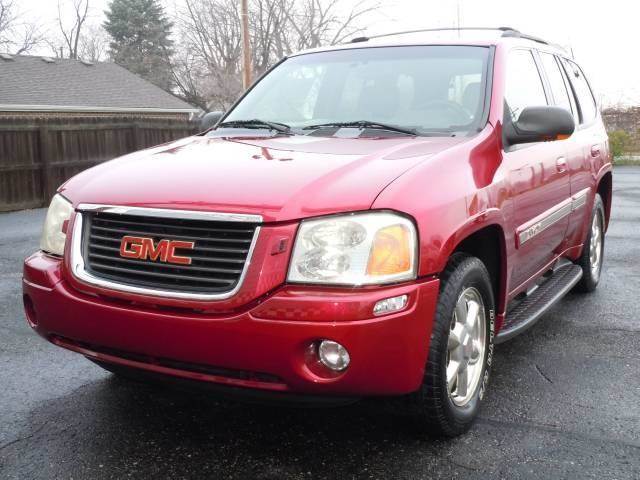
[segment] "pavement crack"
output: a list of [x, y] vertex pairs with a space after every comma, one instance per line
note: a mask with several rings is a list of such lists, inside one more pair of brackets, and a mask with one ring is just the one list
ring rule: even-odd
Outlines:
[[477, 472], [481, 471], [481, 469], [476, 467], [457, 462], [450, 458], [447, 458], [447, 461], [451, 464], [457, 467], [470, 471]]
[[2, 445], [0, 445], [0, 451], [1, 451], [15, 444], [32, 438], [38, 434], [38, 433], [44, 429], [44, 428], [48, 423], [48, 421], [46, 421], [41, 425], [34, 431], [30, 434], [26, 436], [15, 439]]
[[534, 364], [535, 369], [539, 374], [541, 376], [549, 383], [552, 384], [554, 383], [552, 379], [545, 374], [539, 366], [540, 365]]
[[590, 434], [561, 427], [542, 424], [534, 422], [523, 421], [519, 422], [507, 420], [502, 420], [486, 417], [479, 417], [477, 422], [497, 426], [504, 426], [519, 430], [534, 430], [556, 434], [565, 437], [588, 441], [592, 442], [607, 443], [623, 447], [632, 448], [640, 450], [640, 444], [636, 441], [620, 438], [613, 438]]
[[602, 328], [600, 329], [601, 331], [610, 332], [608, 331], [614, 332], [618, 332], [636, 334], [640, 334], [640, 330], [635, 329], [619, 328]]

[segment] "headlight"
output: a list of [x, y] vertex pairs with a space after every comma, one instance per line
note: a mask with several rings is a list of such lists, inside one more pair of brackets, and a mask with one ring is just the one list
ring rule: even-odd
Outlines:
[[70, 219], [73, 209], [72, 205], [65, 198], [58, 194], [53, 197], [47, 213], [40, 245], [42, 250], [48, 253], [56, 255], [63, 255], [66, 237], [66, 233], [63, 230], [64, 222]]
[[405, 217], [388, 212], [373, 212], [302, 221], [298, 232], [288, 274], [288, 281], [293, 282], [357, 285], [389, 283], [416, 278], [417, 262], [417, 235], [413, 223]]

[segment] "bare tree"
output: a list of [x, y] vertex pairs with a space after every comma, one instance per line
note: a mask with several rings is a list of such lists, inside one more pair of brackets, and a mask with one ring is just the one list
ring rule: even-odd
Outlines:
[[109, 47], [109, 40], [107, 34], [102, 26], [95, 24], [87, 24], [82, 32], [81, 31], [78, 49], [78, 57], [93, 62], [106, 60]]
[[367, 0], [361, 0], [349, 11], [343, 13], [339, 11], [339, 0], [300, 0], [296, 3], [302, 6], [294, 9], [288, 7], [290, 0], [278, 0], [287, 6], [284, 10], [290, 28], [295, 32], [295, 39], [294, 48], [298, 50], [317, 47], [326, 44], [332, 45], [341, 43], [363, 31], [363, 26], [357, 23], [360, 18], [376, 10], [380, 4]]
[[241, 89], [239, 74], [241, 47], [241, 32], [237, 0], [185, 0], [185, 6], [176, 23], [179, 30], [180, 40], [173, 63], [173, 76], [180, 94], [185, 98], [206, 108], [207, 100], [218, 108], [227, 108]]
[[13, 0], [0, 0], [0, 49], [9, 52], [16, 54], [26, 53], [41, 43], [43, 39], [41, 32], [36, 24], [21, 21], [21, 17], [17, 9], [17, 3]]
[[252, 35], [253, 68], [256, 75], [262, 74], [275, 62], [291, 51], [288, 28], [288, 11], [294, 8], [293, 0], [265, 0], [254, 2], [252, 15], [250, 17], [250, 28]]
[[[237, 0], [184, 0], [184, 8], [178, 10], [176, 25], [179, 37], [173, 61], [173, 76], [179, 93], [184, 99], [204, 108], [227, 109], [241, 92], [241, 37], [240, 18]], [[253, 70], [259, 76], [281, 58], [293, 51], [322, 45], [339, 43], [363, 30], [361, 20], [376, 8], [378, 0], [361, 0], [352, 10], [344, 10], [344, 5], [339, 6], [338, 0], [250, 0], [250, 31], [253, 59]]]
[[58, 23], [59, 29], [65, 44], [67, 58], [78, 59], [80, 40], [82, 36], [82, 29], [87, 19], [89, 8], [89, 0], [73, 0], [71, 4], [73, 8], [73, 24], [68, 28], [63, 20], [62, 10], [60, 0], [58, 0]]
[[10, 41], [7, 35], [11, 28], [15, 20], [14, 6], [12, 0], [0, 0], [0, 44], [4, 45]]

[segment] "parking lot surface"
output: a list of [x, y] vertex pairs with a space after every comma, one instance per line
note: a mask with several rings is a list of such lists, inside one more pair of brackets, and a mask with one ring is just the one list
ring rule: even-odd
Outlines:
[[570, 294], [527, 333], [496, 349], [491, 385], [479, 420], [468, 434], [450, 441], [421, 439], [406, 421], [391, 414], [374, 400], [340, 408], [304, 410], [247, 405], [218, 401], [202, 395], [117, 379], [78, 355], [52, 346], [30, 331], [23, 317], [21, 295], [21, 260], [37, 248], [45, 210], [0, 214], [0, 479], [216, 478], [245, 479], [371, 478], [396, 479], [442, 478], [639, 479], [640, 471], [640, 167], [617, 167], [614, 173], [614, 205], [611, 226], [606, 239], [605, 263], [600, 288], [592, 295]]

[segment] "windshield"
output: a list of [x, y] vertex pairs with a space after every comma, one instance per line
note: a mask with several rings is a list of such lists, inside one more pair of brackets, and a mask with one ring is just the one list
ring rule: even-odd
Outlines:
[[287, 59], [258, 83], [242, 100], [224, 120], [228, 122], [256, 119], [288, 125], [293, 130], [314, 126], [367, 121], [410, 129], [420, 135], [464, 133], [477, 130], [482, 120], [489, 49], [485, 47], [463, 46], [403, 46], [351, 49], [305, 54]]

